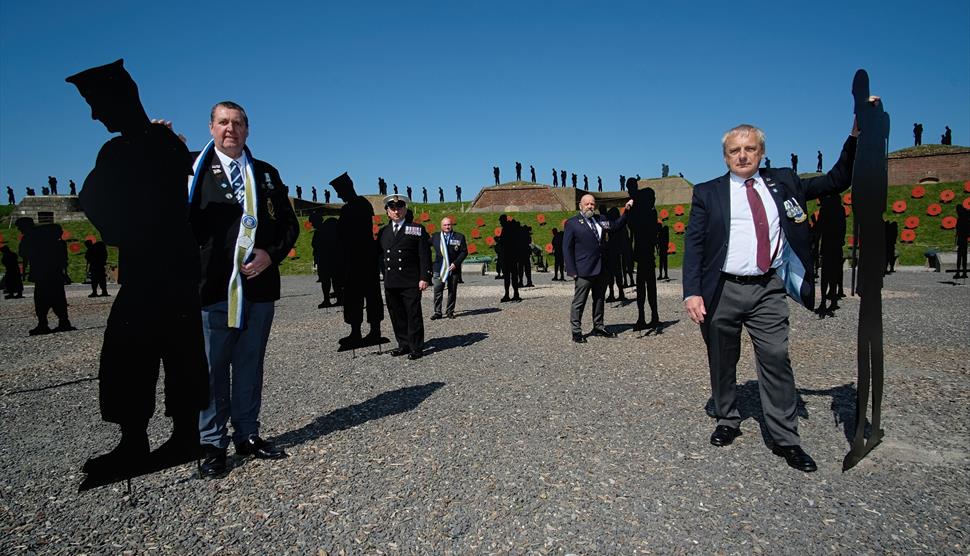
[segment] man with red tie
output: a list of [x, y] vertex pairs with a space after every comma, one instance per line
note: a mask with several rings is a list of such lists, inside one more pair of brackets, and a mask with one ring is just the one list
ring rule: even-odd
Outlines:
[[736, 404], [736, 365], [739, 359], [742, 324], [748, 330], [753, 342], [765, 425], [774, 442], [772, 452], [785, 458], [788, 465], [805, 472], [816, 471], [816, 463], [800, 446], [796, 413], [797, 393], [788, 353], [789, 313], [785, 292], [811, 311], [814, 301], [813, 267], [806, 201], [833, 192], [840, 192], [850, 187], [858, 130], [855, 125], [834, 168], [823, 176], [803, 180], [790, 168], [758, 169], [765, 152], [765, 133], [751, 125], [740, 125], [728, 131], [722, 138], [723, 154], [729, 173], [695, 187], [685, 241], [683, 272], [684, 305], [689, 317], [700, 326], [708, 354], [716, 427], [709, 441], [717, 447], [729, 445], [740, 435], [741, 417]]

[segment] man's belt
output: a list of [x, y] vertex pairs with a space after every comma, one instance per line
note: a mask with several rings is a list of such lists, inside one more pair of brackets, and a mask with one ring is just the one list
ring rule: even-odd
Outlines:
[[771, 268], [766, 273], [758, 275], [735, 275], [723, 272], [722, 273], [722, 277], [727, 281], [728, 281], [740, 284], [755, 284], [764, 285], [775, 275], [775, 269]]

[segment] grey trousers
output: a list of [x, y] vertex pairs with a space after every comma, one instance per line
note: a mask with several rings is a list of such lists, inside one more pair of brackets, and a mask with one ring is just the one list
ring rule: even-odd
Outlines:
[[453, 315], [456, 303], [457, 283], [457, 272], [450, 272], [446, 281], [443, 282], [438, 274], [433, 276], [433, 303], [435, 315], [442, 315], [442, 300], [444, 291], [447, 286], [448, 298], [446, 306], [446, 315]]
[[582, 317], [590, 291], [592, 295], [592, 312], [593, 328], [604, 328], [605, 293], [609, 277], [609, 273], [605, 271], [596, 276], [590, 277], [577, 277], [575, 281], [574, 297], [571, 306], [570, 317], [572, 334], [582, 334], [581, 323]]
[[765, 284], [739, 284], [725, 280], [719, 301], [701, 326], [708, 353], [713, 400], [717, 424], [738, 428], [741, 419], [736, 402], [736, 368], [740, 355], [741, 329], [743, 325], [750, 335], [754, 348], [761, 404], [763, 408], [765, 425], [773, 440], [780, 446], [800, 445], [800, 438], [797, 431], [797, 393], [789, 355], [789, 310], [782, 280], [776, 274]]

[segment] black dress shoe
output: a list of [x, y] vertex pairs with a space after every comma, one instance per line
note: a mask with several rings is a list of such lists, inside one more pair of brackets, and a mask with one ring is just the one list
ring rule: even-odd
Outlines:
[[236, 444], [236, 454], [244, 456], [253, 456], [258, 459], [282, 459], [288, 457], [284, 450], [277, 448], [270, 443], [262, 439], [258, 436], [253, 436], [242, 442]]
[[50, 326], [44, 325], [38, 325], [38, 326], [28, 331], [29, 336], [44, 335], [53, 333], [53, 330], [48, 327]]
[[396, 357], [406, 355], [410, 353], [410, 349], [403, 347], [399, 347], [394, 349], [389, 352], [391, 356]]
[[454, 319], [456, 318], [455, 314], [451, 313], [450, 313], [445, 316], [449, 319]]
[[227, 449], [205, 444], [202, 448], [203, 454], [203, 458], [199, 468], [200, 477], [205, 478], [215, 478], [224, 474], [227, 469]]
[[727, 446], [733, 443], [734, 439], [742, 434], [739, 428], [736, 428], [724, 425], [717, 425], [710, 438], [710, 443], [715, 446], [722, 447]]
[[500, 300], [500, 302], [508, 302], [512, 300], [507, 296], [503, 296]]
[[604, 328], [597, 327], [593, 328], [589, 335], [591, 335], [608, 338], [616, 338], [617, 336], [616, 334], [609, 331]]
[[433, 314], [430, 318], [430, 320], [438, 320], [442, 318], [442, 315], [438, 314]]
[[407, 359], [411, 360], [415, 360], [419, 359], [423, 356], [423, 352], [419, 351], [412, 351], [407, 354]]
[[331, 302], [325, 301], [318, 304], [318, 308], [328, 308], [332, 306]]
[[575, 332], [572, 336], [572, 341], [576, 343], [587, 343], [587, 342], [586, 338], [581, 334], [577, 334]]
[[817, 470], [817, 466], [815, 461], [797, 445], [791, 446], [783, 446], [775, 445], [772, 449], [773, 453], [778, 456], [784, 457], [789, 466], [800, 471], [807, 472], [813, 472]]
[[639, 320], [633, 325], [632, 330], [636, 331], [640, 331], [648, 329], [647, 328], [647, 324], [645, 320]]

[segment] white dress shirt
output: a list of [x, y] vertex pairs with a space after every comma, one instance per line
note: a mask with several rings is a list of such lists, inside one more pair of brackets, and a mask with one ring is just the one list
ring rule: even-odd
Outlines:
[[[743, 179], [731, 172], [729, 181], [730, 193], [730, 220], [727, 256], [722, 270], [727, 273], [742, 276], [762, 275], [757, 263], [757, 243], [754, 222]], [[782, 263], [780, 254], [783, 250], [784, 235], [780, 225], [777, 205], [759, 173], [751, 177], [755, 180], [754, 188], [764, 204], [769, 227], [769, 255], [774, 257], [771, 264], [774, 269]]]

